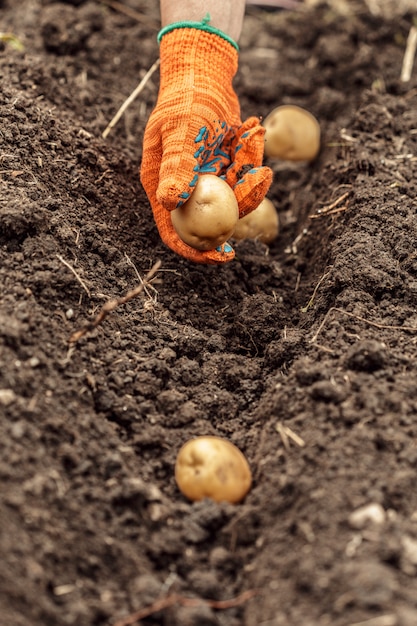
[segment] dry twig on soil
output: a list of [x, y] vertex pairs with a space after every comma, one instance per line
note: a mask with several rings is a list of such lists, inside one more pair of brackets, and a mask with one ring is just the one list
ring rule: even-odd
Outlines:
[[125, 5], [117, 0], [100, 0], [101, 3], [109, 7], [118, 12], [122, 13], [127, 16], [139, 22], [140, 23], [144, 23], [151, 28], [153, 28], [158, 31], [160, 27], [158, 23], [150, 17], [141, 13], [126, 5]]
[[352, 623], [348, 626], [396, 626], [398, 623], [396, 615], [392, 614], [386, 614], [384, 615], [380, 615], [374, 618], [367, 619], [363, 621]]
[[349, 191], [343, 194], [338, 198], [330, 204], [322, 208], [317, 209], [316, 214], [310, 214], [309, 217], [311, 219], [316, 219], [328, 215], [330, 215], [347, 210], [349, 205], [348, 201], [341, 207], [337, 206], [342, 202], [347, 199], [351, 192]]
[[119, 306], [125, 304], [140, 295], [150, 283], [151, 279], [155, 276], [161, 265], [161, 261], [157, 261], [148, 273], [139, 286], [131, 290], [124, 296], [110, 300], [105, 303], [95, 318], [89, 323], [79, 330], [73, 333], [69, 339], [69, 343], [73, 344], [80, 340], [83, 337], [102, 323], [109, 313], [113, 311]]
[[90, 298], [91, 294], [89, 289], [79, 275], [71, 265], [62, 257], [58, 254], [57, 253], [57, 258], [73, 273], [77, 280], [85, 291]]
[[408, 82], [411, 78], [414, 63], [417, 47], [417, 27], [413, 25], [410, 29], [408, 37], [405, 51], [403, 59], [401, 74], [401, 82]]
[[159, 66], [160, 62], [160, 59], [157, 59], [148, 71], [135, 89], [130, 95], [123, 103], [102, 134], [103, 138], [107, 137], [111, 130], [117, 123], [127, 109], [130, 105], [142, 91], [153, 74]]
[[296, 237], [292, 243], [288, 246], [285, 249], [285, 253], [288, 254], [294, 254], [294, 255], [298, 253], [298, 249], [297, 247], [300, 242], [308, 233], [309, 232], [307, 228], [304, 228]]
[[238, 606], [242, 604], [257, 594], [256, 590], [247, 590], [238, 596], [232, 599], [220, 601], [212, 600], [205, 600], [197, 598], [189, 598], [176, 594], [171, 594], [157, 600], [152, 604], [116, 622], [113, 626], [132, 626], [139, 623], [140, 620], [176, 604], [187, 607], [193, 607], [205, 605], [217, 610], [224, 610]]
[[280, 9], [293, 10], [299, 10], [304, 9], [304, 5], [302, 1], [298, 0], [246, 0], [246, 4], [249, 5], [264, 7], [268, 7]]
[[337, 312], [344, 315], [362, 322], [379, 329], [392, 330], [396, 330], [408, 332], [417, 332], [417, 327], [402, 325], [404, 326], [396, 325], [390, 325], [372, 321], [363, 317], [349, 312], [344, 310], [337, 307], [331, 307], [325, 315], [316, 332], [310, 340], [310, 343], [315, 343], [319, 335], [323, 329], [329, 317], [332, 312]]
[[305, 441], [291, 429], [287, 426], [286, 426], [281, 422], [276, 423], [276, 430], [280, 436], [285, 449], [288, 451], [290, 450], [290, 440], [300, 447], [305, 447]]
[[302, 313], [306, 313], [313, 305], [315, 297], [320, 286], [330, 273], [330, 268], [328, 271], [323, 274], [317, 283], [313, 291], [313, 293], [306, 306], [302, 307], [301, 310]]

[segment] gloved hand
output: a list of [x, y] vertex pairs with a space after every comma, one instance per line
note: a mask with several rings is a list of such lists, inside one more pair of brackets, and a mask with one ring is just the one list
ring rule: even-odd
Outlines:
[[145, 131], [141, 169], [141, 181], [151, 203], [155, 221], [162, 239], [175, 252], [197, 263], [218, 264], [234, 259], [234, 249], [227, 243], [215, 250], [202, 252], [187, 245], [180, 239], [172, 225], [170, 211], [182, 205], [191, 194], [200, 174], [221, 175], [234, 191], [238, 203], [240, 218], [255, 209], [263, 199], [272, 181], [272, 171], [262, 165], [264, 145], [264, 131], [258, 118], [252, 117], [242, 124], [238, 99], [232, 87], [233, 78], [237, 70], [238, 46], [225, 34], [203, 22], [188, 22], [173, 24], [163, 29], [160, 34], [160, 86], [157, 104], [150, 117]]

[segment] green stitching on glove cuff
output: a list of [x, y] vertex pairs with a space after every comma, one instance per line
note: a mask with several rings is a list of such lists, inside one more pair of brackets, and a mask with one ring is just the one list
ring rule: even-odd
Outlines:
[[239, 50], [239, 46], [234, 40], [221, 30], [214, 27], [209, 24], [210, 17], [208, 14], [201, 22], [187, 21], [176, 22], [168, 25], [161, 29], [159, 33], [157, 38], [159, 43], [164, 35], [176, 29], [181, 28], [193, 28], [198, 30], [202, 30], [219, 36], [228, 42], [237, 50]]

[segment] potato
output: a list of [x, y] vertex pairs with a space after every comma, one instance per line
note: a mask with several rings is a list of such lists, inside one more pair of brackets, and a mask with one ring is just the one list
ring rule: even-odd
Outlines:
[[250, 489], [252, 479], [249, 466], [244, 456], [236, 446], [227, 440], [213, 436], [201, 436], [187, 442], [183, 445], [178, 454], [175, 467], [175, 476], [178, 487], [185, 496], [191, 500], [195, 501], [208, 498], [218, 502], [225, 501], [236, 503], [242, 500]]
[[264, 120], [263, 125], [266, 130], [265, 135], [265, 145], [264, 154], [268, 157], [292, 161], [312, 161], [317, 155], [320, 148], [320, 127], [318, 122], [314, 116], [304, 109], [294, 105], [283, 105], [273, 110]]
[[267, 198], [265, 198], [256, 209], [239, 220], [237, 224], [232, 237], [237, 240], [250, 239], [256, 239], [266, 244], [270, 244], [277, 236], [279, 231], [279, 221], [278, 214], [273, 203]]
[[230, 186], [222, 179], [214, 175], [201, 175], [190, 198], [180, 207], [171, 212], [171, 218], [174, 228], [181, 239], [191, 247], [203, 251], [212, 250], [225, 243], [232, 234], [239, 217], [237, 200]]

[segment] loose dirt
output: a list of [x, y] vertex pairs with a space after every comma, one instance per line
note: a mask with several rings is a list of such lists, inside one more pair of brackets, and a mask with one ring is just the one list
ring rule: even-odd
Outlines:
[[[309, 110], [321, 121], [322, 149], [313, 165], [270, 162], [276, 176], [269, 196], [280, 211], [281, 235], [269, 248], [255, 240], [236, 244], [236, 260], [224, 267], [192, 265], [162, 245], [138, 176], [143, 130], [158, 94], [158, 72], [106, 139], [102, 131], [157, 58], [158, 2], [126, 0], [141, 20], [96, 1], [3, 0], [0, 4], [2, 33], [0, 74], [0, 482], [0, 622], [8, 626], [118, 626], [137, 623], [132, 615], [144, 609], [143, 626], [415, 626], [417, 622], [417, 385], [417, 255], [416, 251], [417, 73], [401, 82], [401, 68], [413, 15], [375, 15], [361, 2], [323, 4], [301, 10], [267, 11], [250, 6], [247, 11], [236, 84], [244, 116], [265, 116], [275, 106], [291, 102]], [[249, 495], [240, 505], [188, 502], [176, 487], [173, 468], [178, 450], [187, 439], [203, 434], [223, 436], [237, 445], [247, 458], [255, 478]], [[96, 317], [104, 303], [135, 289], [158, 260], [162, 267], [140, 296], [118, 307], [74, 345], [69, 337]]]

